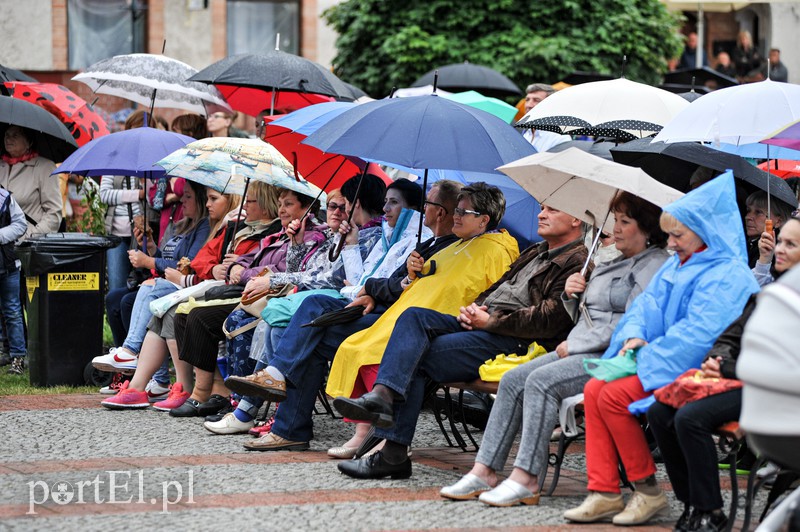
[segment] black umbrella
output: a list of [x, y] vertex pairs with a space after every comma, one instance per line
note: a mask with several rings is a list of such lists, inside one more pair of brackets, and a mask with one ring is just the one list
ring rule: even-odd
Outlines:
[[561, 152], [566, 150], [571, 147], [575, 147], [591, 154], [610, 161], [613, 160], [610, 152], [611, 148], [615, 147], [619, 144], [612, 139], [605, 139], [601, 138], [594, 141], [576, 140], [564, 142], [553, 147], [546, 151], [551, 152]]
[[5, 66], [0, 63], [0, 82], [9, 81], [39, 82], [35, 78], [31, 77], [16, 69]]
[[444, 66], [430, 71], [415, 81], [411, 86], [418, 87], [434, 84], [434, 75], [438, 70], [438, 82], [437, 87], [452, 92], [461, 92], [471, 90], [477, 91], [485, 96], [504, 98], [510, 96], [518, 96], [523, 93], [510, 79], [503, 74], [491, 68], [466, 62]]
[[352, 99], [352, 91], [337, 77], [323, 66], [304, 58], [278, 50], [273, 50], [260, 54], [240, 54], [228, 57], [210, 65], [188, 79], [190, 80], [213, 84], [247, 87], [272, 91], [276, 90], [319, 94], [342, 99]]
[[698, 167], [703, 167], [720, 172], [730, 169], [736, 178], [748, 184], [750, 189], [755, 188], [767, 191], [769, 181], [769, 192], [773, 197], [792, 205], [796, 205], [796, 198], [790, 187], [781, 179], [757, 168], [738, 155], [726, 153], [698, 143], [688, 142], [667, 143], [661, 142], [652, 142], [651, 138], [632, 140], [610, 150], [614, 161], [624, 164], [641, 168], [648, 174], [664, 184], [681, 191], [689, 191], [689, 179]]
[[661, 89], [683, 96], [683, 93], [694, 92], [700, 96], [712, 92], [706, 87], [689, 84], [665, 83], [659, 86]]
[[563, 78], [560, 82], [571, 85], [576, 85], [584, 83], [599, 81], [605, 81], [615, 79], [615, 76], [593, 72], [576, 71]]
[[4, 134], [7, 127], [13, 125], [23, 127], [34, 132], [35, 140], [34, 148], [41, 156], [56, 162], [61, 162], [74, 152], [78, 147], [71, 133], [56, 117], [37, 105], [21, 100], [5, 96], [0, 96], [0, 135]]
[[708, 67], [701, 67], [703, 68], [685, 69], [678, 70], [665, 74], [664, 78], [664, 82], [668, 84], [676, 84], [691, 85], [695, 82], [712, 90], [734, 86], [739, 84], [737, 80], [720, 73]]

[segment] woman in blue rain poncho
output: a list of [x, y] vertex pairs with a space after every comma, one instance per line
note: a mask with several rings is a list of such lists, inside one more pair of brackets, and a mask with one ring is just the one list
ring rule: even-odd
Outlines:
[[[729, 171], [664, 208], [661, 225], [669, 237], [668, 245], [675, 253], [656, 274], [644, 292], [637, 298], [618, 324], [604, 358], [611, 358], [631, 349], [637, 349], [637, 374], [607, 382], [593, 378], [585, 385], [586, 451], [589, 496], [580, 506], [564, 513], [566, 519], [577, 522], [592, 522], [611, 517], [615, 525], [639, 525], [668, 509], [667, 500], [655, 481], [656, 468], [637, 416], [644, 413], [653, 401], [652, 391], [669, 383], [686, 370], [699, 365], [717, 337], [741, 312], [750, 295], [758, 291], [758, 286], [748, 267], [744, 235], [739, 218], [732, 175]], [[618, 465], [620, 460], [636, 490], [626, 506], [621, 495]]]

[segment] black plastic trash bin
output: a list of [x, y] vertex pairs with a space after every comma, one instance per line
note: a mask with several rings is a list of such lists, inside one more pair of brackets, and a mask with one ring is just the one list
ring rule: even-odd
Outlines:
[[102, 354], [102, 335], [104, 315], [104, 306], [106, 249], [119, 245], [119, 238], [87, 235], [82, 233], [53, 233], [30, 238], [20, 243], [16, 249], [22, 265], [27, 290], [28, 358], [31, 386], [84, 385], [84, 368], [92, 358]]

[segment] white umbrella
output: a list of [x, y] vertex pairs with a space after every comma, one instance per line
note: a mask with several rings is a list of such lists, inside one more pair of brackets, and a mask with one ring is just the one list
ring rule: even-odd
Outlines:
[[613, 222], [608, 217], [610, 200], [621, 190], [626, 191], [659, 206], [664, 206], [680, 198], [684, 194], [657, 181], [640, 169], [606, 160], [576, 148], [570, 148], [562, 152], [545, 152], [528, 156], [498, 168], [514, 180], [541, 203], [574, 216], [609, 233], [613, 232]]
[[185, 63], [162, 55], [146, 54], [128, 54], [116, 56], [97, 62], [71, 79], [87, 84], [95, 93], [117, 96], [151, 107], [177, 108], [204, 115], [223, 110], [229, 113], [234, 113], [220, 93], [215, 87], [199, 82], [185, 81], [198, 71]]
[[647, 85], [621, 78], [612, 80], [586, 83], [569, 87], [555, 93], [528, 112], [516, 125], [520, 127], [530, 127], [563, 134], [580, 134], [615, 137], [620, 140], [629, 140], [648, 136], [658, 131], [681, 111], [689, 105], [685, 99], [673, 93]]
[[800, 86], [766, 80], [761, 82], [747, 84], [716, 90], [693, 102], [660, 131], [653, 141], [676, 142], [695, 141], [732, 144], [737, 146], [758, 142], [779, 128], [791, 121], [800, 119]]

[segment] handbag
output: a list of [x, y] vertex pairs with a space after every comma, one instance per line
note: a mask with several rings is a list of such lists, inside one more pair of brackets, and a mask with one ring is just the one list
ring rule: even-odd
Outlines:
[[296, 290], [296, 286], [290, 283], [279, 288], [271, 289], [266, 293], [255, 297], [247, 298], [242, 298], [237, 306], [234, 310], [243, 310], [248, 314], [255, 317], [256, 319], [232, 331], [227, 331], [226, 326], [227, 320], [223, 323], [222, 328], [224, 334], [229, 340], [258, 326], [259, 322], [262, 321], [261, 313], [266, 307], [270, 299], [285, 297]]
[[504, 374], [508, 371], [532, 360], [546, 353], [547, 350], [535, 342], [530, 344], [526, 355], [518, 355], [514, 354], [510, 355], [502, 354], [497, 355], [494, 359], [487, 360], [484, 364], [479, 367], [479, 376], [483, 381], [492, 382], [499, 382]]
[[704, 377], [703, 372], [698, 369], [689, 369], [672, 382], [654, 391], [655, 400], [672, 407], [678, 409], [690, 402], [696, 401], [707, 397], [742, 388], [742, 382], [736, 379]]
[[637, 370], [636, 357], [636, 353], [638, 349], [628, 349], [622, 354], [606, 359], [599, 359], [587, 358], [583, 360], [584, 369], [591, 377], [608, 382], [636, 374]]

